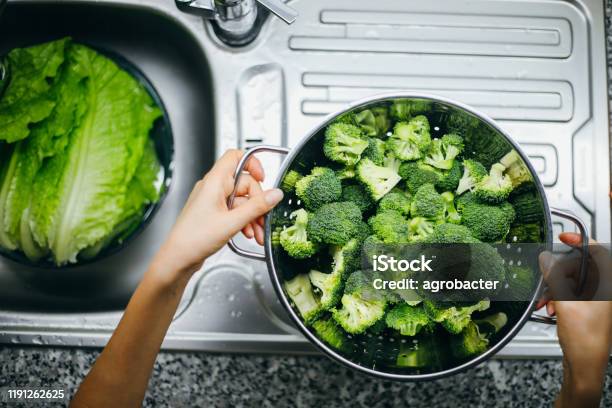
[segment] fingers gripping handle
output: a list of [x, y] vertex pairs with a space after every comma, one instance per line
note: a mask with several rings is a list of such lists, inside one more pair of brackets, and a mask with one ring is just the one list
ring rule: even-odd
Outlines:
[[[583, 221], [569, 212], [554, 208], [551, 208], [551, 214], [570, 220], [577, 226], [581, 236], [581, 250], [582, 254], [578, 284], [577, 290], [579, 295], [583, 290], [586, 282], [588, 270], [587, 269], [589, 253], [589, 239], [588, 230]], [[532, 314], [529, 321], [553, 325], [556, 325], [556, 319], [557, 318]]]
[[[245, 167], [249, 159], [255, 154], [261, 152], [270, 152], [282, 154], [288, 154], [290, 150], [286, 148], [274, 146], [260, 145], [261, 146], [256, 146], [246, 151], [244, 155], [239, 162], [234, 175], [234, 188], [227, 201], [228, 208], [232, 209], [236, 193], [236, 189]], [[234, 241], [233, 237], [228, 243], [230, 249], [237, 254], [243, 257], [264, 261], [266, 258], [264, 254], [248, 250], [241, 249]]]

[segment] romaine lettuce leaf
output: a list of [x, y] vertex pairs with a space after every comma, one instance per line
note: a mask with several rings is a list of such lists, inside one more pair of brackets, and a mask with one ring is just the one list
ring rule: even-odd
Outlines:
[[127, 188], [141, 160], [152, 124], [161, 113], [143, 87], [133, 78], [110, 60], [85, 46], [74, 44], [72, 48], [75, 54], [76, 63], [82, 67], [87, 76], [85, 97], [87, 109], [78, 127], [72, 132], [66, 149], [47, 160], [34, 182], [30, 212], [30, 226], [36, 243], [42, 247], [49, 246], [58, 265], [74, 261], [81, 250], [95, 245], [112, 233], [116, 225], [121, 221], [125, 208]]
[[11, 68], [11, 77], [0, 101], [0, 141], [4, 140], [10, 143], [26, 138], [30, 131], [30, 125], [41, 121], [50, 115], [55, 103], [49, 92], [64, 60], [65, 48], [70, 42], [69, 38], [63, 39], [25, 48], [18, 48], [11, 51], [7, 57], [8, 63]]

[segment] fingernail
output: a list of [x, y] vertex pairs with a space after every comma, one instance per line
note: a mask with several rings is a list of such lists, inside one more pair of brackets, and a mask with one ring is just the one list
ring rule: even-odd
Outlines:
[[281, 189], [271, 189], [265, 193], [265, 197], [264, 198], [267, 204], [271, 206], [273, 206], [280, 202], [283, 198], [284, 195]]

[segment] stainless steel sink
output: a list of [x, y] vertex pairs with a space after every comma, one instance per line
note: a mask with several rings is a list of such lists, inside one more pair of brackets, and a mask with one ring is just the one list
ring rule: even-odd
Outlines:
[[[301, 15], [291, 27], [273, 18], [266, 21], [257, 39], [245, 48], [229, 48], [216, 39], [209, 23], [178, 11], [173, 2], [165, 0], [44, 0], [11, 0], [0, 24], [0, 53], [11, 46], [68, 34], [80, 40], [117, 50], [138, 65], [150, 78], [167, 105], [175, 137], [176, 174], [170, 195], [145, 233], [123, 251], [96, 266], [58, 275], [53, 290], [36, 279], [22, 280], [19, 268], [3, 260], [0, 264], [0, 343], [104, 346], [121, 314], [121, 309], [173, 221], [194, 181], [210, 166], [211, 160], [229, 147], [247, 148], [258, 143], [291, 146], [330, 112], [358, 98], [381, 92], [409, 90], [438, 94], [466, 102], [491, 115], [524, 146], [544, 182], [551, 205], [572, 210], [584, 219], [600, 242], [611, 242], [610, 208], [607, 196], [610, 169], [603, 1], [597, 0], [558, 1], [550, 0], [405, 1], [295, 0], [290, 3]], [[263, 263], [240, 259], [225, 248], [209, 260], [190, 284], [165, 341], [163, 348], [242, 352], [310, 352], [315, 351], [290, 324], [275, 297]], [[554, 356], [560, 354], [553, 328], [529, 324], [499, 356]], [[262, 156], [269, 180], [274, 180], [280, 157]], [[571, 226], [554, 219], [556, 232]]]

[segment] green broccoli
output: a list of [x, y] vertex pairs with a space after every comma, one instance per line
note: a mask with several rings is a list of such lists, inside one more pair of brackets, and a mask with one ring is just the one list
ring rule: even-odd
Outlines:
[[415, 217], [410, 220], [409, 225], [410, 242], [418, 243], [421, 242], [428, 242], [429, 236], [433, 233], [434, 229], [435, 223], [423, 217]]
[[516, 150], [513, 149], [503, 157], [500, 160], [500, 162], [505, 168], [506, 175], [510, 177], [513, 187], [513, 189], [524, 183], [533, 181], [530, 171]]
[[468, 323], [462, 332], [458, 333], [458, 336], [451, 336], [451, 350], [454, 357], [459, 359], [463, 359], [486, 352], [490, 341], [482, 334], [480, 332], [477, 324], [468, 320]]
[[280, 233], [279, 239], [281, 245], [290, 256], [299, 259], [303, 259], [308, 258], [315, 254], [318, 249], [317, 244], [309, 240], [307, 232], [307, 228], [309, 217], [307, 211], [303, 209], [300, 209], [291, 213], [290, 218], [295, 218], [295, 221], [293, 225], [284, 229]]
[[300, 173], [294, 170], [289, 170], [291, 171], [287, 172], [283, 179], [281, 183], [281, 189], [286, 193], [290, 193], [294, 191], [296, 183], [303, 177]]
[[474, 193], [477, 198], [483, 201], [491, 203], [499, 203], [507, 199], [512, 189], [512, 182], [509, 176], [505, 175], [504, 174], [505, 167], [497, 162], [491, 168], [489, 174], [482, 178], [475, 186]]
[[476, 184], [482, 180], [487, 174], [485, 167], [480, 163], [474, 160], [467, 159], [463, 161], [464, 172], [462, 176], [456, 189], [456, 194], [461, 195], [467, 191], [471, 191], [475, 188]]
[[386, 167], [378, 166], [368, 158], [364, 158], [357, 166], [357, 178], [367, 189], [374, 201], [378, 201], [394, 187], [402, 179], [392, 168]]
[[392, 170], [396, 173], [398, 173], [401, 165], [402, 164], [401, 160], [397, 159], [393, 153], [391, 152], [386, 152], [385, 158], [383, 162], [383, 167], [386, 167]]
[[345, 351], [350, 348], [350, 343], [345, 334], [333, 319], [329, 318], [322, 318], [313, 322], [312, 326], [318, 338], [332, 347], [341, 351]]
[[341, 200], [347, 202], [352, 202], [356, 204], [363, 213], [369, 210], [374, 206], [374, 202], [368, 193], [362, 185], [356, 184], [351, 184], [343, 187], [342, 191]]
[[368, 223], [363, 221], [359, 223], [359, 225], [358, 230], [355, 236], [355, 238], [358, 242], [363, 243], [373, 232], [371, 228], [368, 224]]
[[508, 141], [495, 130], [485, 123], [481, 123], [475, 130], [470, 133], [465, 135], [465, 151], [467, 156], [481, 163], [487, 168], [497, 162], [507, 153], [513, 148]]
[[356, 175], [355, 167], [353, 166], [347, 166], [335, 171], [336, 176], [341, 180], [343, 180], [354, 179]]
[[502, 294], [504, 298], [503, 300], [516, 301], [526, 301], [531, 300], [537, 285], [537, 274], [531, 268], [524, 266], [507, 266], [505, 270], [505, 286]]
[[284, 283], [284, 289], [304, 320], [305, 324], [310, 324], [319, 316], [322, 311], [318, 302], [314, 295], [310, 280], [306, 274], [300, 274], [289, 280]]
[[385, 319], [387, 327], [400, 331], [400, 335], [409, 336], [414, 336], [423, 330], [432, 330], [432, 322], [427, 314], [421, 306], [411, 306], [405, 303], [403, 303], [396, 306], [387, 313]]
[[514, 210], [508, 202], [504, 202], [498, 206], [480, 203], [472, 199], [466, 203], [461, 198], [457, 204], [462, 216], [462, 224], [468, 227], [471, 231], [475, 238], [485, 242], [497, 242], [503, 240], [509, 232], [510, 226], [514, 220], [515, 216]]
[[411, 204], [411, 213], [412, 217], [423, 217], [432, 220], [439, 220], [443, 219], [445, 206], [444, 201], [440, 194], [437, 193], [433, 184], [423, 184], [416, 192]]
[[475, 320], [469, 323], [465, 329], [457, 336], [451, 336], [451, 349], [454, 357], [462, 359], [475, 355], [480, 354], [488, 349], [490, 338], [500, 331], [506, 325], [508, 320], [506, 314], [502, 312], [499, 312], [484, 318]]
[[375, 255], [377, 255], [381, 252], [380, 250], [383, 245], [385, 245], [384, 241], [376, 235], [369, 235], [363, 242], [362, 248], [362, 252], [364, 259], [369, 260]]
[[345, 292], [341, 299], [342, 307], [333, 311], [333, 319], [347, 332], [353, 334], [361, 333], [381, 319], [385, 315], [386, 302], [385, 298], [376, 292], [371, 285], [372, 280], [364, 275], [360, 270], [350, 275], [346, 283]]
[[529, 223], [525, 224], [519, 224], [511, 226], [510, 230], [506, 237], [506, 241], [512, 243], [538, 243], [542, 242], [542, 229], [541, 224], [537, 223]]
[[431, 109], [433, 104], [431, 101], [422, 99], [403, 99], [399, 100], [394, 100], [390, 108], [390, 114], [395, 120], [400, 121], [406, 121], [417, 115], [429, 112]]
[[434, 139], [428, 153], [424, 159], [424, 162], [436, 168], [446, 170], [450, 170], [456, 157], [461, 154], [464, 148], [463, 139], [459, 136], [455, 134], [448, 134], [439, 139]]
[[384, 106], [373, 107], [354, 114], [353, 118], [355, 123], [359, 126], [365, 135], [369, 137], [383, 137], [391, 125], [388, 113], [388, 109]]
[[316, 288], [315, 293], [320, 296], [319, 300], [320, 306], [323, 310], [329, 310], [337, 304], [342, 294], [342, 284], [343, 286], [342, 275], [339, 273], [325, 273], [315, 270], [311, 270], [308, 274], [311, 284]]
[[530, 223], [541, 222], [544, 218], [544, 211], [542, 201], [539, 196], [539, 195], [534, 192], [528, 192], [523, 194], [512, 197], [511, 201], [510, 201], [516, 213], [516, 221], [519, 223]]
[[407, 216], [410, 214], [411, 202], [410, 195], [398, 189], [394, 189], [387, 194], [379, 201], [378, 210], [379, 212], [383, 212], [389, 210], [394, 210], [400, 212], [402, 215]]
[[352, 271], [358, 269], [360, 262], [360, 250], [361, 248], [360, 241], [354, 238], [342, 246], [330, 246], [330, 252], [333, 258], [333, 267], [331, 273], [328, 274], [314, 270], [309, 271], [309, 277], [316, 290], [321, 296], [319, 300], [321, 309], [328, 310], [337, 304], [342, 295], [343, 285], [346, 278]]
[[324, 204], [336, 201], [340, 199], [342, 192], [341, 180], [337, 177], [334, 171], [325, 167], [314, 167], [310, 174], [297, 181], [295, 186], [296, 194], [304, 203], [307, 209], [314, 210]]
[[469, 228], [462, 225], [443, 223], [435, 226], [432, 233], [429, 237], [428, 242], [440, 244], [455, 244], [462, 243], [471, 244], [480, 242], [478, 239], [474, 238]]
[[455, 207], [454, 200], [454, 194], [450, 192], [445, 192], [441, 194], [441, 196], [444, 202], [444, 218], [445, 222], [449, 223], [460, 224], [461, 220], [461, 216], [458, 212]]
[[400, 212], [392, 210], [389, 210], [378, 213], [367, 221], [377, 237], [387, 244], [398, 243], [405, 243], [409, 241], [409, 229], [408, 220], [404, 218]]
[[368, 146], [363, 153], [362, 158], [368, 158], [378, 166], [384, 166], [386, 155], [385, 151], [386, 147], [385, 142], [380, 139], [372, 138], [368, 138]]
[[323, 149], [325, 156], [329, 159], [349, 166], [354, 165], [359, 161], [364, 150], [368, 147], [368, 143], [365, 139], [359, 127], [344, 123], [333, 123], [327, 127], [325, 134], [325, 139]]
[[484, 311], [490, 307], [490, 301], [487, 299], [470, 304], [461, 304], [446, 302], [434, 302], [425, 300], [423, 303], [424, 309], [432, 321], [442, 324], [445, 329], [451, 333], [456, 334], [460, 333], [471, 321], [472, 314], [477, 311]]
[[481, 121], [476, 117], [470, 114], [458, 110], [454, 110], [446, 116], [446, 128], [449, 132], [453, 133], [458, 134], [464, 137], [472, 133], [479, 126]]
[[274, 248], [276, 248], [280, 246], [280, 235], [284, 228], [279, 226], [274, 228], [271, 235], [271, 243]]
[[443, 176], [439, 170], [421, 162], [410, 162], [406, 163], [402, 163], [399, 169], [399, 174], [406, 182], [406, 186], [409, 192], [413, 194], [424, 184], [435, 184], [439, 183]]
[[338, 245], [342, 245], [346, 243], [358, 233], [361, 227], [362, 217], [361, 212], [356, 204], [351, 202], [334, 202], [336, 203], [325, 204], [315, 211], [309, 219], [307, 227], [308, 238], [315, 242]]
[[496, 281], [500, 283], [495, 290], [471, 291], [470, 294], [476, 296], [480, 295], [485, 296], [491, 295], [491, 293], [499, 291], [505, 280], [505, 262], [498, 252], [496, 248], [486, 243], [470, 244], [470, 253], [469, 266], [465, 278], [466, 280], [475, 281], [481, 280], [493, 282]]
[[394, 153], [395, 157], [402, 160], [416, 160], [422, 157], [429, 148], [431, 141], [429, 122], [425, 116], [418, 116], [407, 122], [400, 122], [396, 123], [392, 134], [387, 141], [387, 148]]
[[401, 342], [399, 351], [396, 362], [396, 367], [409, 368], [422, 368], [426, 367], [431, 369], [435, 369], [443, 366], [443, 362], [445, 354], [445, 345], [442, 340], [434, 334], [423, 336], [419, 336], [416, 342]]
[[451, 169], [446, 171], [441, 172], [440, 178], [436, 183], [435, 181], [435, 186], [442, 191], [455, 191], [457, 188], [462, 177], [462, 163], [458, 160], [454, 160]]

